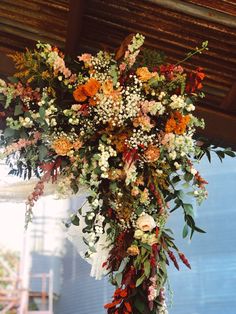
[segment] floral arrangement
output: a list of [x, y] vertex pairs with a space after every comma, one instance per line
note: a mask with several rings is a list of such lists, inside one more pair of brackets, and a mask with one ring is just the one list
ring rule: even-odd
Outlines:
[[[139, 34], [127, 38], [115, 53], [100, 51], [94, 56], [86, 53], [79, 56], [77, 60], [67, 60], [62, 52], [48, 44], [37, 43], [35, 50], [13, 55], [18, 72], [9, 82], [0, 81], [0, 119], [2, 128], [1, 143], [4, 148], [2, 154], [12, 168], [10, 173], [28, 178], [34, 175], [40, 179], [27, 200], [26, 223], [32, 219], [32, 210], [35, 203], [44, 191], [45, 183], [51, 180], [57, 183], [55, 187], [62, 196], [77, 193], [81, 186], [87, 186], [89, 190], [88, 202], [90, 206], [90, 210], [84, 210], [82, 206], [69, 220], [68, 225], [73, 224], [78, 226], [81, 219], [85, 225], [83, 229], [84, 239], [88, 247], [84, 258], [91, 258], [100, 251], [101, 258], [100, 269], [105, 274], [109, 274], [111, 281], [116, 287], [112, 302], [105, 305], [108, 313], [167, 313], [165, 297], [165, 285], [167, 278], [167, 265], [171, 262], [179, 269], [177, 258], [190, 268], [190, 264], [186, 257], [175, 245], [171, 230], [166, 228], [166, 223], [171, 212], [182, 206], [184, 220], [183, 237], [192, 236], [195, 231], [204, 232], [195, 223], [193, 205], [185, 200], [188, 194], [200, 204], [207, 197], [206, 182], [194, 166], [204, 155], [214, 148], [196, 139], [196, 127], [204, 128], [204, 121], [194, 116], [195, 104], [198, 97], [204, 97], [201, 91], [204, 74], [201, 67], [192, 72], [186, 72], [180, 64], [165, 64], [161, 54], [143, 49], [144, 37]], [[205, 41], [201, 47], [188, 54], [184, 60], [208, 48]], [[215, 150], [221, 159], [225, 154], [233, 156], [233, 152], [228, 149], [223, 151]]]

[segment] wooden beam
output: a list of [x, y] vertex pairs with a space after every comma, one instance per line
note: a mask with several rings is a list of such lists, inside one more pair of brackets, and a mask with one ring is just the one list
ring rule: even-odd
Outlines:
[[83, 0], [70, 0], [69, 5], [69, 9], [68, 24], [66, 40], [65, 52], [70, 55], [72, 56], [76, 54], [77, 53], [77, 49], [82, 31], [82, 23], [85, 5], [85, 1]]
[[214, 143], [223, 147], [230, 147], [236, 151], [236, 115], [231, 115], [221, 112], [206, 108], [201, 107], [197, 107], [196, 114], [199, 118], [203, 118], [205, 120], [206, 126], [204, 130], [199, 132], [199, 134], [205, 137]]
[[221, 108], [228, 111], [233, 111], [233, 109], [236, 113], [236, 81], [232, 86], [229, 92], [226, 96], [221, 105]]

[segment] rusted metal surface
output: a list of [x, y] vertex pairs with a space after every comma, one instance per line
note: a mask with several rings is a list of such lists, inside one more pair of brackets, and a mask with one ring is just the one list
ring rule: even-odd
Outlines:
[[[203, 67], [207, 75], [205, 83], [205, 90], [206, 97], [199, 105], [199, 110], [206, 113], [207, 124], [213, 127], [210, 113], [214, 112], [214, 123], [220, 124], [222, 120], [227, 121], [226, 117], [230, 116], [230, 123], [231, 129], [236, 123], [236, 102], [235, 98], [236, 66], [236, 0], [230, 0], [128, 0], [77, 0], [43, 1], [35, 0], [31, 1], [21, 0], [0, 0], [0, 44], [5, 50], [9, 48], [18, 50], [33, 44], [33, 39], [37, 40], [39, 36], [44, 40], [63, 46], [66, 38], [67, 42], [66, 50], [73, 54], [83, 51], [94, 52], [102, 48], [113, 50], [118, 47], [121, 41], [130, 33], [140, 32], [145, 35], [146, 39], [145, 43], [146, 47], [163, 51], [166, 55], [168, 62], [175, 63], [194, 47], [200, 46], [203, 41], [208, 40], [210, 49], [201, 56], [196, 56], [183, 64], [188, 71], [199, 66]], [[231, 139], [236, 145], [235, 136], [231, 135], [227, 140]], [[236, 129], [232, 129], [231, 133], [235, 133]], [[69, 6], [72, 11], [68, 14]], [[67, 20], [70, 15], [69, 25]]]
[[34, 0], [30, 1], [22, 0], [14, 1], [16, 0], [0, 0], [0, 51], [5, 50], [11, 51], [18, 50], [22, 50], [26, 47], [32, 47], [38, 39], [39, 41], [48, 42], [63, 47], [65, 43], [69, 8], [69, 0], [61, 0], [57, 1], [51, 0]]

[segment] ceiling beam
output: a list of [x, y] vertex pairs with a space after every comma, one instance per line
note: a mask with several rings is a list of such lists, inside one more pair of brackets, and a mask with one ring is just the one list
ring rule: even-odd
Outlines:
[[69, 3], [69, 8], [68, 23], [66, 39], [65, 52], [70, 55], [72, 56], [76, 54], [78, 45], [82, 30], [82, 22], [85, 6], [85, 0], [70, 0]]

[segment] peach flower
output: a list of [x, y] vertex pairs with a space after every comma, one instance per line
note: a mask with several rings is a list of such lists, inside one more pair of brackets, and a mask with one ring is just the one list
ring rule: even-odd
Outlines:
[[83, 143], [82, 141], [78, 139], [79, 140], [76, 140], [73, 144], [73, 148], [76, 150], [78, 150], [82, 147]]
[[149, 145], [149, 146], [145, 152], [144, 153], [145, 156], [148, 162], [154, 162], [158, 160], [160, 156], [160, 149], [157, 147], [153, 145]]
[[127, 253], [131, 256], [135, 256], [140, 254], [140, 250], [139, 250], [138, 246], [134, 245], [132, 245], [127, 249]]
[[64, 136], [61, 137], [57, 139], [52, 143], [52, 147], [58, 155], [64, 156], [68, 155], [67, 154], [73, 147], [72, 143]]
[[136, 71], [136, 73], [140, 80], [144, 82], [147, 81], [153, 77], [157, 76], [157, 73], [155, 72], [149, 72], [148, 68], [146, 67], [140, 67], [142, 68], [138, 68]]

